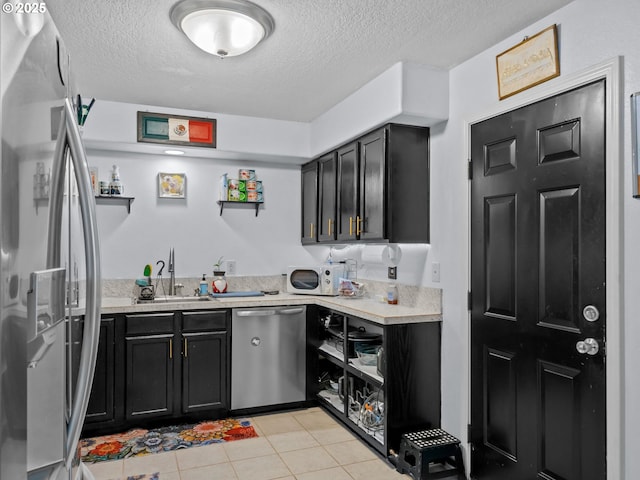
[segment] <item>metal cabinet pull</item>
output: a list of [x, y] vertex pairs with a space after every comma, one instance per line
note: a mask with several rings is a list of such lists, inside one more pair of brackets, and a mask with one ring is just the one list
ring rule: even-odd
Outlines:
[[328, 234], [330, 237], [332, 233], [331, 230], [332, 224], [332, 220], [330, 217], [328, 220]]
[[173, 343], [171, 338], [170, 337], [169, 350], [169, 358], [172, 359], [173, 357]]
[[188, 357], [188, 342], [187, 338], [184, 338], [183, 343], [184, 341], [184, 356], [185, 358]]
[[312, 223], [310, 223], [310, 238], [314, 238], [314, 224]]
[[363, 219], [361, 219], [358, 215], [356, 218], [356, 235], [361, 235], [362, 233], [362, 225]]
[[352, 236], [353, 234], [353, 217], [349, 217], [349, 236]]

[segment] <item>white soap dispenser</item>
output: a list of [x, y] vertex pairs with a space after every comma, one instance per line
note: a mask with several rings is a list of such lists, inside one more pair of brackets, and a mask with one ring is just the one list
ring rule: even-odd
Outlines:
[[124, 191], [123, 185], [120, 180], [119, 169], [117, 165], [113, 165], [113, 169], [111, 175], [111, 181], [109, 187], [110, 195], [115, 196], [123, 195]]

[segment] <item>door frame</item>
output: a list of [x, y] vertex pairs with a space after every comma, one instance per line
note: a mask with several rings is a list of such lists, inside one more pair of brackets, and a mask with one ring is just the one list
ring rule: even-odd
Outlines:
[[[471, 125], [513, 110], [562, 93], [601, 79], [606, 79], [605, 98], [605, 145], [606, 261], [606, 386], [607, 478], [611, 480], [624, 479], [624, 423], [623, 344], [622, 339], [624, 312], [623, 303], [623, 206], [624, 150], [623, 146], [624, 82], [622, 57], [616, 57], [573, 74], [554, 79], [531, 90], [495, 104], [469, 116], [470, 120], [464, 122], [464, 141], [467, 148], [467, 159], [471, 159]], [[466, 351], [467, 357], [466, 371], [467, 389], [467, 424], [471, 423], [471, 327], [471, 313], [467, 311], [466, 333], [467, 341]], [[468, 181], [467, 196], [467, 291], [471, 290], [471, 183]], [[470, 466], [470, 448], [466, 448], [466, 463]]]

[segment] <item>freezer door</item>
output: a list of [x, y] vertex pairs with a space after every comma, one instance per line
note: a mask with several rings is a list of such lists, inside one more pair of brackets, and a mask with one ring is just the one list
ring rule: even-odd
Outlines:
[[[65, 71], [58, 60], [60, 49], [57, 39], [57, 32], [49, 14], [34, 13], [28, 15], [0, 14], [1, 91], [2, 101], [0, 128], [2, 140], [0, 160], [0, 473], [2, 479], [20, 480], [27, 478], [27, 468], [37, 468], [60, 463], [63, 458], [65, 423], [64, 322], [50, 324], [43, 316], [30, 324], [27, 305], [32, 272], [42, 271], [48, 268], [46, 263], [48, 227], [49, 173], [56, 144], [55, 137], [66, 90], [63, 79]], [[44, 452], [42, 447], [49, 432], [49, 426], [57, 437]], [[39, 299], [35, 309], [48, 308]], [[30, 416], [31, 408], [39, 414]], [[32, 453], [26, 453], [32, 445]], [[36, 405], [38, 398], [43, 404]]]
[[306, 363], [306, 307], [293, 307], [279, 309], [234, 309], [232, 316], [232, 357], [231, 406], [233, 410], [305, 401]]

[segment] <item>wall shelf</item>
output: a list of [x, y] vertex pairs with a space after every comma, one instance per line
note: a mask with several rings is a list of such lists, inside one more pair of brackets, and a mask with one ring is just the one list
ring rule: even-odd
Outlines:
[[256, 218], [258, 216], [259, 206], [265, 202], [248, 202], [226, 201], [219, 201], [221, 200], [217, 201], [218, 205], [220, 205], [220, 216], [222, 215], [225, 204], [226, 205], [255, 206], [255, 214]]
[[130, 214], [131, 207], [131, 203], [134, 201], [135, 197], [115, 196], [95, 196], [96, 204], [122, 204], [126, 205], [128, 214]]

